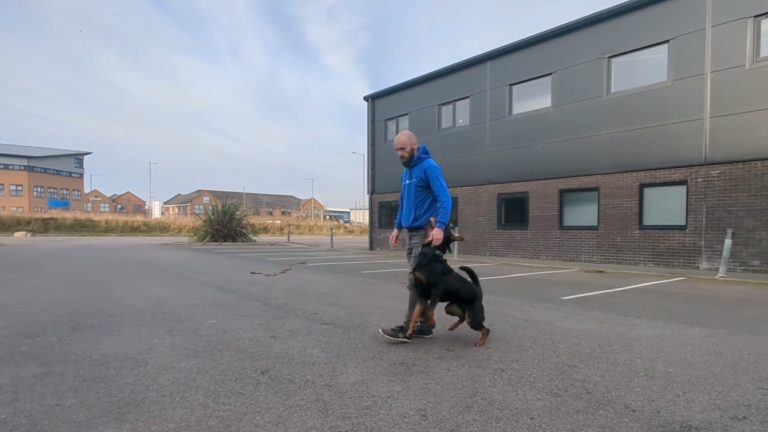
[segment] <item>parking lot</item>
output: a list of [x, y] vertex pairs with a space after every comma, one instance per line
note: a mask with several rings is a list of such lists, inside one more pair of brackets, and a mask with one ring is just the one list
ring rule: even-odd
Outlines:
[[439, 312], [435, 338], [407, 344], [388, 344], [375, 330], [400, 323], [406, 304], [406, 265], [402, 251], [367, 251], [367, 238], [337, 237], [332, 250], [326, 237], [261, 239], [248, 245], [193, 245], [178, 239], [75, 239], [37, 238], [0, 241], [0, 431], [290, 430], [593, 431], [765, 431], [768, 421], [768, 285], [642, 272], [618, 272], [460, 256], [450, 264], [472, 266], [482, 280], [488, 325], [492, 331], [486, 347], [473, 348], [476, 333], [464, 326], [451, 333], [444, 329], [454, 320]]

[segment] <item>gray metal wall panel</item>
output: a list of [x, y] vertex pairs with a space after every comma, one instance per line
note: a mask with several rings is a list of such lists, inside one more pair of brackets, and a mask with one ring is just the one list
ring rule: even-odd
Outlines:
[[421, 137], [433, 134], [437, 132], [438, 120], [437, 110], [436, 106], [431, 106], [411, 112], [409, 116], [409, 130], [413, 131], [418, 137]]
[[746, 63], [747, 53], [748, 21], [744, 19], [712, 27], [712, 70], [716, 71], [739, 66], [744, 66]]
[[706, 32], [703, 30], [696, 32], [684, 35], [674, 39], [670, 43], [670, 54], [672, 77], [673, 80], [678, 80], [684, 78], [703, 74], [705, 73], [706, 51]]
[[711, 113], [713, 117], [763, 109], [768, 109], [768, 67], [755, 67], [748, 69], [741, 67], [717, 72], [712, 74], [712, 94]]
[[485, 126], [478, 126], [476, 127], [462, 127], [447, 131], [442, 131], [436, 134], [420, 137], [420, 141], [428, 146], [435, 157], [441, 157], [453, 155], [462, 155], [482, 151], [485, 147]]
[[605, 85], [606, 59], [599, 59], [571, 67], [563, 69], [555, 73], [552, 80], [553, 91], [552, 89], [553, 106], [561, 105], [585, 100], [595, 98], [601, 98], [605, 93]]
[[504, 86], [502, 87], [498, 87], [490, 90], [490, 112], [489, 116], [491, 121], [504, 118], [509, 114], [509, 86]]
[[376, 99], [376, 108], [375, 116], [376, 120], [382, 120], [432, 105], [436, 105], [469, 96], [482, 91], [486, 91], [486, 66], [482, 64], [470, 68], [408, 89], [404, 91]]
[[768, 13], [768, 0], [713, 0], [712, 16], [713, 24], [716, 25], [742, 18], [755, 16]]
[[702, 118], [704, 110], [704, 76], [699, 76], [678, 81], [671, 85], [641, 92], [612, 97], [593, 99], [540, 112], [526, 113], [503, 120], [492, 122], [490, 132], [490, 148], [518, 147], [557, 140], [572, 139], [577, 137], [679, 122]]
[[710, 135], [709, 162], [726, 162], [736, 160], [764, 159], [768, 157], [768, 109], [738, 115], [714, 118], [711, 121]]
[[703, 29], [705, 25], [706, 11], [706, 2], [699, 0], [676, 0], [658, 3], [637, 11], [525, 49], [491, 61], [490, 68], [490, 84], [492, 88], [507, 84], [511, 84], [554, 72], [574, 65], [621, 53], [672, 39], [676, 37]]
[[28, 165], [28, 160], [27, 158], [8, 156], [0, 156], [0, 163], [5, 164], [24, 165]]
[[62, 157], [40, 158], [30, 158], [30, 164], [32, 165], [46, 168], [70, 171], [70, 172], [83, 173], [84, 169], [76, 169], [74, 164], [75, 156], [60, 156]]
[[487, 91], [483, 91], [475, 94], [470, 97], [470, 125], [476, 125], [485, 124], [487, 117]]

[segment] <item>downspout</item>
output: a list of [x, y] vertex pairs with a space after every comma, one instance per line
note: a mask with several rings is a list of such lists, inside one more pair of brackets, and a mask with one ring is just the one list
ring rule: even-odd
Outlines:
[[368, 126], [367, 143], [367, 169], [368, 173], [367, 178], [368, 179], [367, 188], [369, 200], [368, 206], [369, 218], [369, 237], [368, 250], [373, 250], [373, 232], [374, 226], [372, 217], [374, 184], [373, 169], [375, 165], [374, 160], [374, 103], [373, 99], [366, 99], [367, 105]]

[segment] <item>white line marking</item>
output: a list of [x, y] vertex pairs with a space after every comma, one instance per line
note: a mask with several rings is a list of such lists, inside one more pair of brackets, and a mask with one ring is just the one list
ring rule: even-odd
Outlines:
[[624, 287], [613, 289], [598, 291], [564, 297], [560, 299], [564, 300], [594, 295], [631, 289], [646, 286], [657, 284], [672, 282], [682, 280], [687, 278], [681, 277], [677, 278], [659, 281], [651, 282], [640, 284]]
[[330, 255], [342, 253], [340, 252], [326, 252], [322, 251], [306, 252], [281, 252], [277, 251], [270, 253], [236, 253], [235, 256], [276, 256], [305, 255], [317, 255], [321, 254], [326, 253]]
[[313, 263], [307, 265], [311, 266], [328, 265], [351, 264], [357, 264], [380, 263], [402, 262], [401, 258], [397, 260], [389, 260], [369, 261], [365, 261], [343, 262], [335, 262], [317, 263]]
[[537, 272], [517, 274], [498, 276], [487, 277], [479, 278], [481, 280], [500, 279], [504, 278], [519, 277], [532, 275], [547, 274], [557, 273], [570, 272], [577, 271], [577, 269], [570, 269], [566, 270], [548, 271], [541, 272]]
[[289, 257], [272, 258], [268, 258], [267, 261], [291, 260], [319, 259], [330, 259], [351, 258], [360, 258], [371, 257], [367, 255], [351, 255], [341, 256], [319, 255], [315, 255], [313, 256]]
[[296, 250], [296, 248], [286, 249], [275, 249], [261, 248], [259, 249], [242, 249], [220, 250], [210, 250], [210, 252], [215, 253], [246, 253], [250, 252], [253, 253], [257, 253], [266, 251], [277, 252], [292, 252]]
[[[410, 269], [408, 268], [400, 268], [398, 269], [374, 270], [372, 271], [362, 271], [361, 273], [377, 273], [386, 272], [403, 271], [407, 271]], [[498, 265], [498, 263], [477, 263], [473, 264], [461, 264], [464, 265], [477, 267], [480, 266], [489, 266]]]

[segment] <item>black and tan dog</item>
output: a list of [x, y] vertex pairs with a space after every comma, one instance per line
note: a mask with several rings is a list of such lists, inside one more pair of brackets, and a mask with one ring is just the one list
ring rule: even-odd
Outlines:
[[475, 343], [476, 347], [484, 346], [491, 330], [484, 326], [485, 316], [482, 300], [483, 296], [478, 277], [471, 268], [464, 266], [458, 268], [468, 275], [471, 281], [454, 271], [445, 260], [444, 254], [450, 251], [450, 243], [457, 241], [462, 241], [463, 237], [453, 235], [450, 230], [446, 228], [443, 242], [435, 248], [428, 244], [423, 245], [412, 270], [415, 282], [415, 287], [419, 300], [414, 310], [406, 337], [412, 337], [420, 318], [424, 315], [431, 326], [435, 326], [435, 310], [439, 302], [448, 302], [445, 308], [447, 314], [458, 317], [458, 321], [449, 327], [449, 331], [453, 331], [464, 322], [468, 321], [470, 328], [480, 332], [480, 339]]

